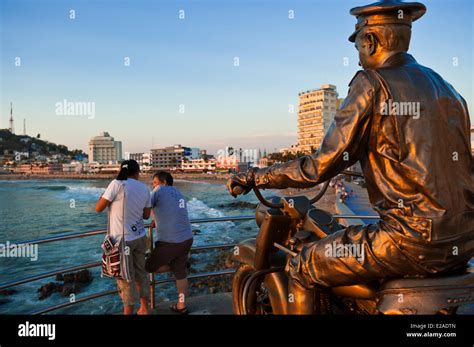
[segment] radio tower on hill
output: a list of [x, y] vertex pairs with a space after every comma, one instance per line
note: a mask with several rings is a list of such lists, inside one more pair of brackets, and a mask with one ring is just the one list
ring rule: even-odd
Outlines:
[[9, 126], [9, 130], [13, 135], [14, 131], [14, 123], [12, 107], [12, 103], [10, 103], [11, 107], [10, 114]]

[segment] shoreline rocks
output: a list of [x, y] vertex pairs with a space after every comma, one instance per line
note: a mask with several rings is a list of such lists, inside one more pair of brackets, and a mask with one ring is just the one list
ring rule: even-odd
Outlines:
[[[38, 289], [39, 296], [38, 297], [39, 300], [43, 300], [47, 298], [53, 294], [53, 293], [58, 292], [64, 297], [74, 294], [79, 293], [81, 289], [91, 283], [93, 279], [91, 274], [89, 270], [85, 269], [77, 272], [62, 274], [57, 275], [55, 279], [57, 282], [50, 282], [43, 285]], [[57, 283], [62, 281], [64, 283]]]
[[[233, 275], [226, 275], [213, 277], [194, 279], [190, 281], [190, 288], [202, 294], [213, 294], [221, 292], [228, 292], [232, 291], [232, 281]], [[198, 271], [191, 267], [190, 274], [201, 272], [210, 272], [224, 269], [235, 268], [236, 266], [231, 259], [232, 252], [220, 251], [212, 258], [216, 260], [211, 263], [208, 263], [204, 268]], [[191, 258], [190, 259], [191, 264], [195, 263], [195, 259]]]
[[[2, 289], [4, 290], [0, 290], [0, 296], [4, 296], [7, 297], [16, 294], [18, 291], [14, 289]], [[10, 302], [11, 300], [8, 298], [0, 298], [0, 305], [2, 305]]]
[[18, 291], [14, 289], [2, 289], [4, 290], [0, 290], [0, 295], [5, 296], [9, 296], [17, 293]]

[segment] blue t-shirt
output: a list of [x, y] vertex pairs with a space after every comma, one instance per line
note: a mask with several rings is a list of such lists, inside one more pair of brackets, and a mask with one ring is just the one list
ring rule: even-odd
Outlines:
[[171, 243], [179, 243], [187, 240], [193, 237], [191, 226], [189, 221], [186, 201], [179, 190], [172, 186], [159, 186], [151, 193], [151, 202], [153, 210], [153, 214], [157, 228], [158, 240]]

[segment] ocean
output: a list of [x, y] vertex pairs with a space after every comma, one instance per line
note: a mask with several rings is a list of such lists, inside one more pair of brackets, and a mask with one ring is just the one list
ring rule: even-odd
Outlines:
[[[105, 190], [109, 182], [105, 180], [20, 180], [16, 181], [0, 181], [0, 244], [12, 243], [69, 233], [106, 229], [107, 213], [97, 214], [94, 209], [96, 200]], [[102, 252], [100, 246], [104, 235], [95, 236], [48, 243], [38, 245], [38, 258], [34, 261], [29, 258], [11, 257], [0, 257], [0, 284], [49, 271], [100, 260]], [[184, 195], [188, 203], [188, 210], [190, 219], [214, 217], [254, 215], [255, 210], [251, 208], [236, 208], [231, 205], [236, 200], [230, 196], [224, 185], [199, 182], [176, 181], [175, 185]], [[0, 295], [0, 314], [27, 314], [42, 308], [62, 303], [68, 300], [59, 293], [54, 293], [46, 299], [39, 300], [37, 290], [44, 284], [54, 281], [54, 277], [14, 287], [17, 292], [13, 295], [5, 296]], [[193, 228], [201, 232], [194, 237], [194, 246], [237, 242], [256, 235], [258, 230], [254, 220], [242, 222], [228, 222], [193, 224]], [[112, 295], [77, 304], [54, 312], [60, 314], [114, 314], [121, 311], [122, 305], [118, 295]], [[101, 278], [99, 268], [92, 268], [93, 281], [76, 295], [77, 300], [83, 296], [106, 290], [115, 289], [115, 280]], [[157, 302], [175, 299], [176, 292], [173, 284], [156, 286]], [[193, 268], [203, 268], [213, 261], [214, 252], [194, 254]], [[237, 200], [257, 203], [256, 199], [251, 193]]]
[[[98, 214], [95, 211], [95, 203], [109, 182], [105, 180], [30, 180], [0, 181], [0, 245], [70, 233], [100, 230], [105, 230], [107, 221], [107, 213]], [[0, 257], [0, 284], [46, 272], [101, 260], [102, 251], [100, 245], [104, 235], [97, 235], [90, 237], [80, 238], [38, 245], [37, 260], [33, 261], [29, 258], [9, 257]], [[188, 202], [188, 211], [191, 219], [231, 216], [254, 215], [255, 211], [252, 207], [234, 207], [235, 202], [257, 203], [257, 199], [251, 193], [236, 200], [230, 196], [224, 185], [207, 183], [184, 181], [176, 181], [175, 186], [181, 190]], [[9, 296], [0, 295], [0, 314], [27, 314], [54, 305], [66, 302], [69, 298], [56, 293], [42, 300], [38, 299], [38, 289], [43, 285], [56, 280], [53, 276], [45, 279], [13, 287], [17, 292]], [[228, 222], [193, 224], [193, 229], [201, 231], [194, 238], [194, 246], [228, 243], [234, 243], [255, 236], [258, 230], [254, 220], [241, 222]], [[118, 295], [111, 295], [74, 305], [53, 312], [53, 314], [116, 314], [122, 312], [122, 304]], [[76, 299], [106, 290], [116, 289], [115, 280], [100, 277], [99, 267], [90, 269], [94, 280], [76, 295]], [[198, 272], [206, 271], [205, 267], [216, 262], [217, 251], [192, 254], [192, 268]], [[156, 285], [156, 302], [175, 300], [177, 294], [174, 283]], [[473, 314], [474, 304], [460, 309], [459, 313]], [[159, 274], [156, 279], [167, 277], [167, 274]], [[196, 294], [191, 287], [191, 295]], [[474, 258], [470, 263], [474, 265]]]

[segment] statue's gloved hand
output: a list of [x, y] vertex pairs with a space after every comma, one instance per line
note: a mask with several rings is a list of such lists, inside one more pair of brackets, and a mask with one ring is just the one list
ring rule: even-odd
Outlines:
[[310, 254], [311, 246], [303, 246], [300, 253], [296, 256], [290, 257], [286, 265], [285, 270], [288, 276], [296, 282], [301, 286], [308, 289], [314, 288], [315, 284], [312, 280], [310, 274], [308, 270], [308, 261]]
[[236, 196], [242, 194], [244, 195], [250, 192], [254, 186], [254, 181], [255, 173], [259, 168], [251, 168], [245, 173], [239, 173], [231, 177], [227, 182], [227, 188], [230, 193], [233, 197], [238, 197]]

